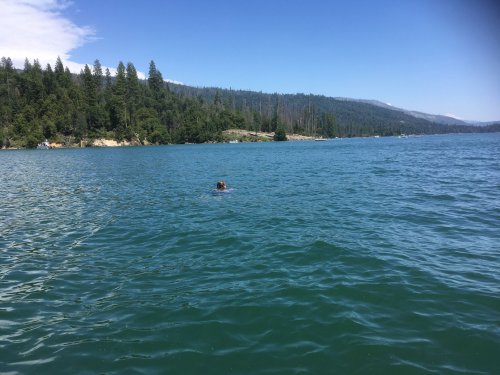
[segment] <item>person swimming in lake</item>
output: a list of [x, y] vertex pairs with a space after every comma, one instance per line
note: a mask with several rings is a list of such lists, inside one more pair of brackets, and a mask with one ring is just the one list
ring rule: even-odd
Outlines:
[[226, 186], [225, 181], [222, 180], [217, 182], [217, 190], [221, 191], [226, 190]]

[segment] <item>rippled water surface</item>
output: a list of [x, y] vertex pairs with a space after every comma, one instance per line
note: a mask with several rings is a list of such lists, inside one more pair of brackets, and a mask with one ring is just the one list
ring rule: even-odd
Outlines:
[[[196, 145], [134, 148], [0, 151], [0, 372], [16, 374], [91, 373], [263, 374], [337, 373], [404, 374], [500, 374], [500, 134], [489, 134], [275, 143]], [[232, 192], [218, 195], [212, 190], [218, 179], [225, 179]]]

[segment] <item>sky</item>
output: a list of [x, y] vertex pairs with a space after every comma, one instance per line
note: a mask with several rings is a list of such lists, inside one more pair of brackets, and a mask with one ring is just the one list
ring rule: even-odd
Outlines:
[[22, 68], [26, 57], [31, 60], [38, 58], [42, 65], [53, 64], [58, 55], [73, 72], [78, 73], [85, 64], [92, 64], [97, 59], [113, 72], [120, 61], [132, 62], [145, 78], [151, 59], [166, 79], [198, 87], [208, 86], [275, 93], [309, 93], [328, 96], [378, 100], [402, 108], [434, 114], [442, 114], [468, 120], [491, 121], [500, 120], [500, 2], [493, 0], [267, 0], [30, 0], [0, 0], [0, 56], [10, 57], [16, 66]]

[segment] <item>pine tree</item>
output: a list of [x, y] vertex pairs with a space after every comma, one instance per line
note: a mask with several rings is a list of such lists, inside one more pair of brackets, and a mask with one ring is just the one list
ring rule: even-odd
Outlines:
[[163, 82], [163, 78], [161, 72], [157, 69], [155, 64], [153, 60], [151, 60], [149, 68], [148, 83], [148, 85], [153, 95], [156, 99], [158, 99], [162, 96]]
[[0, 147], [5, 146], [10, 146], [10, 139], [13, 131], [12, 126], [14, 121], [14, 117], [18, 109], [18, 102], [15, 93], [15, 79], [17, 75], [10, 58], [3, 57], [1, 60], [0, 69], [0, 143]]
[[56, 80], [58, 82], [59, 86], [65, 86], [64, 66], [60, 57], [57, 57], [56, 63], [54, 69]]
[[330, 138], [334, 137], [335, 135], [335, 118], [333, 114], [329, 113], [322, 113], [320, 119], [320, 133], [323, 137]]
[[83, 70], [80, 75], [82, 83], [83, 91], [84, 106], [84, 110], [86, 114], [87, 128], [89, 130], [95, 130], [97, 123], [97, 93], [96, 82], [92, 73], [88, 65], [85, 65]]
[[55, 93], [56, 84], [55, 77], [54, 73], [50, 64], [47, 64], [45, 69], [43, 72], [43, 81], [45, 93], [47, 96]]
[[279, 118], [279, 98], [277, 94], [276, 97], [276, 101], [272, 119], [271, 122], [271, 127], [270, 131], [272, 132], [276, 132], [276, 131], [280, 125]]
[[103, 85], [103, 74], [102, 67], [100, 62], [97, 58], [94, 62], [93, 69], [92, 74], [93, 72], [93, 77], [97, 91], [99, 94], [101, 92]]
[[[95, 115], [96, 126], [102, 128], [106, 126], [107, 118], [105, 107], [106, 98], [105, 97], [105, 89], [104, 85], [107, 84], [105, 81], [108, 77], [104, 78], [102, 68], [100, 61], [97, 58], [94, 62], [92, 71], [96, 94], [96, 102], [94, 115]], [[106, 67], [106, 73], [109, 73], [109, 69]]]
[[273, 139], [275, 141], [287, 141], [288, 139], [284, 128], [281, 124], [276, 130]]
[[107, 69], [106, 67], [105, 76], [105, 85], [106, 89], [109, 88], [111, 88], [112, 84], [112, 79], [111, 74], [108, 67]]
[[135, 115], [139, 101], [140, 89], [139, 82], [136, 69], [133, 64], [129, 62], [126, 68], [126, 85], [127, 93], [126, 97], [127, 105], [127, 113], [128, 121], [131, 125], [135, 124]]
[[110, 118], [112, 123], [112, 127], [117, 129], [120, 138], [126, 137], [125, 130], [128, 126], [127, 121], [127, 105], [126, 101], [127, 87], [126, 74], [125, 69], [125, 65], [120, 61], [117, 68], [117, 72], [114, 85], [113, 86], [113, 94], [112, 99], [110, 105], [111, 108], [110, 113]]

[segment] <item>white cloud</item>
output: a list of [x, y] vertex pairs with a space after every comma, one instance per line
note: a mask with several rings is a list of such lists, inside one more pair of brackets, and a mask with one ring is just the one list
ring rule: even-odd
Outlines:
[[[30, 60], [38, 59], [43, 68], [49, 62], [53, 67], [58, 56], [63, 60], [64, 66], [74, 73], [79, 73], [86, 63], [79, 63], [72, 60], [70, 52], [95, 39], [96, 31], [90, 26], [78, 26], [61, 12], [72, 4], [69, 0], [0, 0], [0, 51], [0, 57], [10, 57], [15, 67], [22, 68], [26, 57]], [[138, 72], [139, 79], [145, 79], [145, 73]], [[109, 68], [112, 74], [116, 74], [116, 69]], [[85, 62], [90, 65], [94, 62]]]
[[82, 46], [94, 37], [95, 31], [90, 27], [86, 26], [82, 27], [75, 24], [63, 15], [61, 11], [68, 6], [68, 2], [57, 0], [0, 0], [1, 15], [0, 20], [0, 27], [3, 31], [0, 35], [0, 55], [10, 57], [16, 67], [23, 67], [25, 58], [32, 60], [38, 58], [41, 64], [54, 63], [58, 55], [72, 71], [79, 71], [83, 65], [70, 60], [70, 51]]

